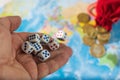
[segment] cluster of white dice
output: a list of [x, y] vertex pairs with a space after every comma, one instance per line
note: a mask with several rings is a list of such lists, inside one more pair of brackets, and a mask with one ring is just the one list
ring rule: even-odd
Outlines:
[[43, 45], [41, 44], [45, 44], [48, 45], [51, 50], [55, 50], [59, 48], [59, 43], [55, 40], [50, 38], [50, 36], [45, 34], [41, 36], [38, 35], [40, 34], [33, 34], [29, 36], [28, 37], [28, 41], [25, 41], [22, 46], [22, 50], [26, 53], [28, 54], [32, 54], [36, 55], [39, 59], [39, 60], [44, 61], [48, 59], [49, 57], [50, 59], [50, 53], [47, 49], [43, 49]]
[[28, 40], [23, 43], [22, 48], [23, 51], [28, 54], [32, 54], [38, 57], [40, 61], [46, 61], [49, 57], [50, 59], [50, 55], [51, 55], [49, 51], [48, 50], [43, 48], [43, 44], [44, 45], [48, 46], [51, 50], [57, 50], [59, 48], [59, 44], [56, 39], [58, 39], [62, 41], [65, 41], [67, 37], [67, 34], [63, 31], [57, 31], [59, 32], [55, 33], [53, 38], [55, 39], [51, 39], [49, 35], [44, 34], [40, 36], [39, 34], [33, 34], [28, 36]]

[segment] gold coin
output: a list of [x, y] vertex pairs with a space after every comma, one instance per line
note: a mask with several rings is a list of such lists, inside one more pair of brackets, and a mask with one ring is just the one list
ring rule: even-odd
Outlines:
[[98, 34], [97, 37], [98, 40], [102, 41], [106, 41], [110, 39], [111, 34], [109, 32], [102, 34]]
[[105, 52], [105, 49], [103, 45], [99, 44], [95, 44], [91, 46], [90, 51], [91, 55], [97, 58], [99, 58], [103, 56], [104, 56]]
[[90, 20], [90, 16], [88, 14], [84, 13], [80, 13], [78, 16], [78, 21], [84, 23], [88, 23]]
[[96, 38], [97, 36], [97, 34], [96, 30], [93, 25], [89, 24], [85, 24], [83, 28], [83, 32], [85, 33], [92, 38]]
[[85, 45], [92, 46], [94, 43], [95, 45], [95, 39], [91, 38], [87, 35], [86, 34], [83, 38], [83, 42]]
[[100, 33], [106, 33], [107, 31], [105, 28], [101, 27], [98, 26], [96, 29], [97, 32]]

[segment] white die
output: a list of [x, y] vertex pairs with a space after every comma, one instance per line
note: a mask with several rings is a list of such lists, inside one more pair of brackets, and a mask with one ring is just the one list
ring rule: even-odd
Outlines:
[[45, 35], [42, 35], [40, 39], [41, 39], [41, 42], [46, 44], [49, 43], [50, 39], [49, 35], [43, 34]]
[[28, 39], [30, 42], [40, 42], [40, 38], [39, 34], [33, 34], [29, 36]]
[[22, 47], [21, 47], [24, 52], [28, 54], [31, 54], [33, 52], [34, 48], [32, 44], [29, 42], [27, 41], [23, 43]]
[[40, 61], [44, 61], [48, 59], [49, 57], [50, 59], [50, 52], [47, 50], [45, 49], [43, 50], [37, 54], [38, 57]]
[[55, 50], [59, 48], [59, 43], [54, 39], [52, 40], [48, 43], [48, 45], [51, 50]]
[[63, 31], [59, 31], [55, 34], [56, 36], [56, 38], [63, 41], [67, 39], [67, 33]]
[[36, 53], [42, 50], [43, 50], [43, 48], [41, 44], [36, 42], [37, 43], [33, 43], [34, 51], [33, 55], [34, 53], [36, 56]]

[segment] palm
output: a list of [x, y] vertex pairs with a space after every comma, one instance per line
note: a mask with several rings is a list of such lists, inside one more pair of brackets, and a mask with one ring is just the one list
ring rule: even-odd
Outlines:
[[[7, 17], [9, 18], [9, 22], [8, 23], [4, 22], [4, 20], [1, 20], [2, 23], [4, 23], [0, 26], [8, 26], [7, 24], [11, 23], [9, 24], [15, 24], [11, 26], [13, 27], [11, 28], [7, 27], [3, 27], [1, 28], [2, 30], [0, 37], [1, 41], [0, 39], [1, 46], [0, 53], [0, 65], [2, 65], [0, 69], [0, 72], [6, 73], [1, 76], [0, 74], [0, 79], [5, 79], [3, 78], [10, 79], [21, 79], [30, 80], [32, 77], [32, 79], [36, 79], [41, 78], [55, 71], [63, 65], [64, 65], [70, 56], [72, 51], [71, 50], [71, 49], [62, 44], [60, 48], [56, 51], [51, 51], [52, 57], [51, 59], [43, 63], [41, 63], [36, 59], [30, 55], [28, 55], [22, 52], [21, 47], [22, 43], [26, 40], [27, 36], [31, 33], [14, 33], [11, 31], [15, 30], [20, 23], [20, 21], [16, 23], [14, 23], [18, 17], [13, 19], [10, 18], [12, 17]], [[67, 53], [64, 52], [64, 50], [67, 50]], [[59, 63], [59, 64], [57, 63], [58, 61]]]

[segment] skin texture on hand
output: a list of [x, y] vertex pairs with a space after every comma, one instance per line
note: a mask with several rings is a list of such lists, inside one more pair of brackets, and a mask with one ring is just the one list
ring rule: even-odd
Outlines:
[[[72, 54], [72, 49], [63, 44], [60, 44], [60, 48], [59, 49], [54, 51], [50, 51], [51, 55], [51, 58], [48, 60], [44, 62], [40, 62], [35, 56], [33, 56], [26, 54], [21, 50], [21, 46], [23, 43], [23, 42], [27, 40], [28, 35], [32, 34], [34, 33], [25, 33], [27, 32], [18, 33], [14, 32], [19, 26], [21, 22], [21, 18], [17, 16], [10, 16], [8, 17], [0, 18], [0, 80], [35, 80], [40, 79], [52, 73], [57, 70], [65, 64], [69, 59]], [[41, 33], [40, 35], [42, 35]]]

